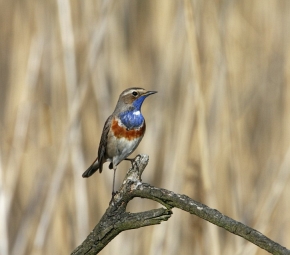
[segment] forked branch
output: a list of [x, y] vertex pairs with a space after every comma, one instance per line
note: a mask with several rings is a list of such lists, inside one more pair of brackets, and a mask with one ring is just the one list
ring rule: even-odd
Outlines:
[[[89, 254], [96, 254], [100, 251], [115, 237], [122, 231], [158, 224], [169, 219], [172, 213], [171, 209], [175, 207], [188, 212], [206, 220], [236, 235], [240, 236], [272, 254], [286, 255], [290, 255], [290, 251], [284, 247], [268, 238], [256, 230], [249, 227], [224, 215], [218, 211], [194, 200], [185, 195], [181, 195], [165, 189], [157, 188], [145, 183], [142, 183], [141, 176], [149, 160], [148, 155], [138, 155], [132, 163], [132, 167], [128, 171], [119, 192], [112, 199], [108, 208], [98, 224], [81, 245], [80, 245], [73, 251], [72, 255]], [[138, 197], [150, 199], [156, 201], [166, 207], [138, 213], [132, 213], [126, 212], [126, 207], [129, 201], [135, 197]]]

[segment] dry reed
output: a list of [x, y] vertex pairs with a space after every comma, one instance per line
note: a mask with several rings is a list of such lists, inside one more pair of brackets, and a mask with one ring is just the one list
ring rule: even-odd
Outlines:
[[[0, 254], [68, 254], [86, 237], [106, 209], [110, 196], [112, 172], [107, 170], [86, 180], [80, 176], [95, 157], [103, 124], [107, 116], [112, 112], [121, 91], [133, 85], [159, 91], [144, 103], [143, 112], [147, 122], [147, 133], [136, 152], [149, 154], [150, 162], [143, 176], [144, 181], [194, 198], [262, 232], [272, 239], [289, 248], [290, 234], [290, 180], [290, 2], [286, 0], [226, 1], [128, 1], [54, 0], [42, 1], [7, 1], [1, 0], [0, 100], [1, 141], [0, 148]], [[174, 210], [174, 216], [162, 225], [120, 233], [100, 254], [115, 254], [118, 250], [124, 254], [256, 254], [268, 254], [247, 242], [193, 216]], [[144, 210], [158, 205], [135, 199], [130, 206], [132, 211]], [[125, 162], [120, 165], [117, 175], [119, 185], [130, 164]]]

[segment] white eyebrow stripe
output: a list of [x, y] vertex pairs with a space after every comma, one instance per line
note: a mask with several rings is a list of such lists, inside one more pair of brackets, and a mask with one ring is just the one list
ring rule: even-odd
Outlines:
[[130, 94], [135, 90], [130, 90], [125, 93], [123, 94], [125, 95]]
[[135, 92], [140, 93], [141, 91], [141, 93], [145, 91], [141, 89], [132, 89], [128, 91], [123, 94], [123, 96], [130, 94], [132, 94], [132, 92], [137, 91]]

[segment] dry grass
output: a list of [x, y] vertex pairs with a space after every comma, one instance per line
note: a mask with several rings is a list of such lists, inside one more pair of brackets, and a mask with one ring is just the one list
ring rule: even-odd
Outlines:
[[[103, 124], [107, 116], [112, 112], [121, 91], [130, 86], [137, 86], [158, 90], [158, 94], [147, 99], [142, 109], [147, 121], [147, 132], [136, 153], [149, 153], [150, 163], [142, 178], [145, 182], [185, 194], [257, 229], [284, 246], [290, 246], [290, 32], [290, 2], [286, 0], [226, 1], [131, 1], [127, 0], [117, 1], [36, 0], [10, 1], [1, 0], [0, 105], [1, 136], [0, 153], [0, 254], [67, 254], [80, 243], [98, 221], [108, 204], [111, 189], [112, 171], [105, 171], [86, 180], [80, 176], [95, 157]], [[174, 215], [170, 221], [161, 225], [122, 233], [103, 250], [101, 254], [152, 254], [268, 254], [253, 245], [193, 216], [174, 209]], [[137, 211], [158, 205], [133, 200], [130, 210]], [[130, 163], [123, 162], [117, 174], [119, 185]]]

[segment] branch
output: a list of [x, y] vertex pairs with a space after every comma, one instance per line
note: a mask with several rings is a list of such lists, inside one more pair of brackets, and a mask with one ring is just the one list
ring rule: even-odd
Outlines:
[[[142, 182], [141, 177], [144, 170], [148, 163], [149, 159], [148, 155], [138, 155], [132, 163], [132, 167], [128, 171], [121, 187], [118, 193], [112, 199], [108, 208], [98, 224], [96, 225], [94, 229], [84, 241], [84, 242], [73, 251], [72, 255], [89, 254], [96, 254], [100, 251], [115, 237], [121, 232], [126, 230], [138, 228], [146, 226], [159, 224], [163, 221], [167, 221], [170, 217], [172, 213], [171, 209], [175, 207], [188, 212], [206, 220], [236, 235], [240, 236], [272, 254], [289, 255], [290, 251], [284, 247], [268, 238], [256, 230], [249, 227], [224, 215], [218, 211], [194, 200], [185, 195], [181, 195], [165, 189], [158, 188]], [[126, 208], [129, 201], [135, 197], [138, 197], [150, 199], [156, 201], [166, 207], [138, 213], [132, 213], [126, 212]]]

